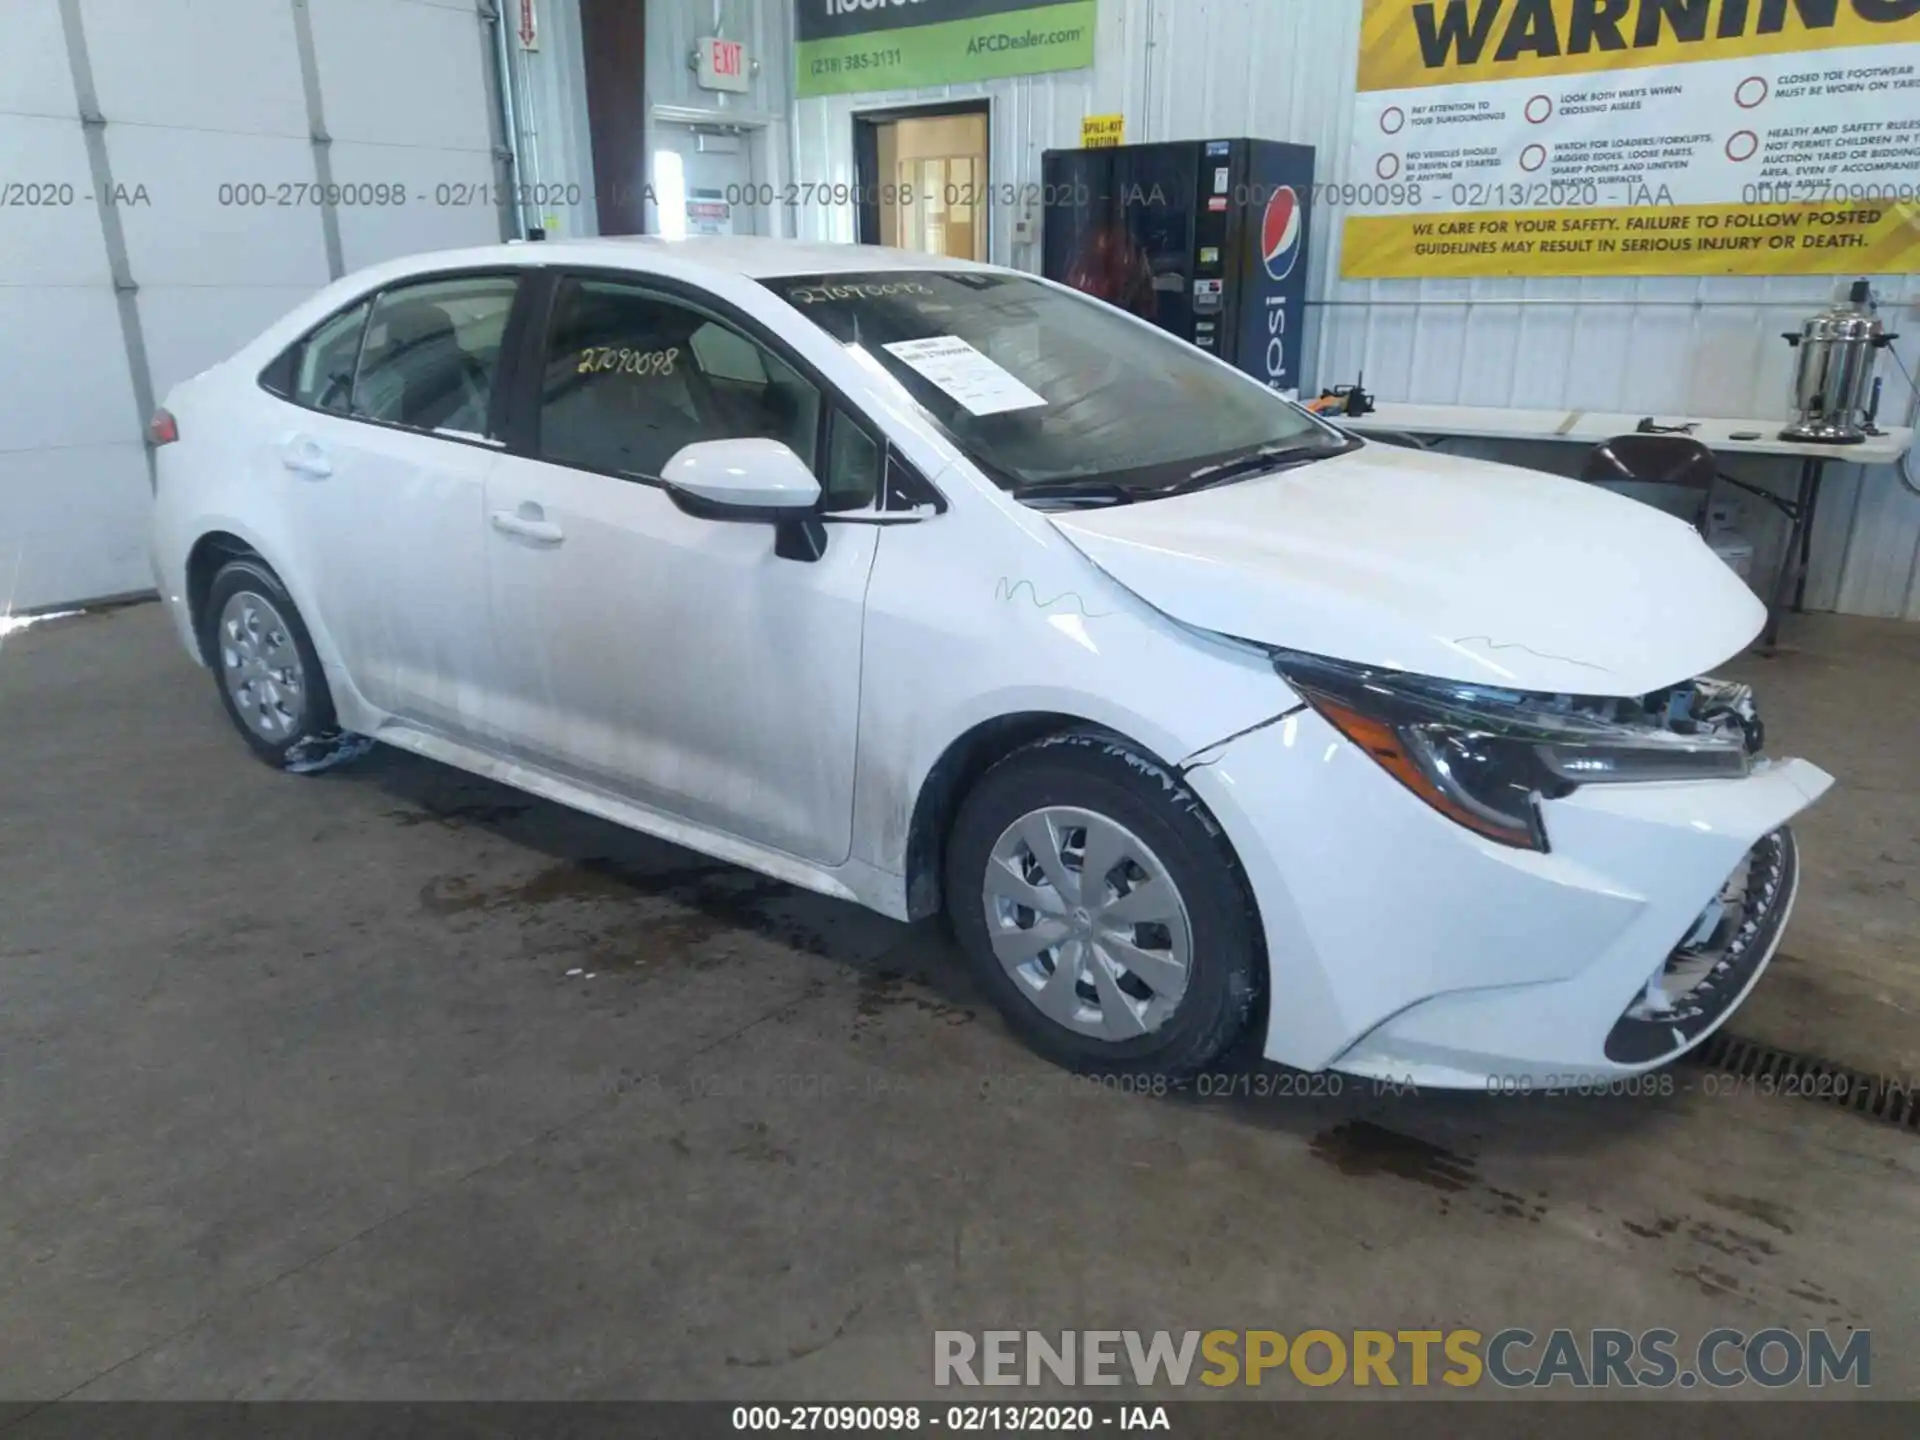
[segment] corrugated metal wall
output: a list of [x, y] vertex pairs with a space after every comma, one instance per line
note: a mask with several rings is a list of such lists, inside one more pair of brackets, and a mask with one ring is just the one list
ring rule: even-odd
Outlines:
[[[662, 120], [739, 127], [748, 135], [755, 164], [755, 181], [784, 192], [794, 151], [789, 139], [792, 67], [791, 0], [631, 0], [646, 5], [646, 59], [643, 83], [649, 115], [645, 151], [650, 158], [656, 151], [657, 126]], [[523, 161], [533, 197], [547, 202], [540, 213], [551, 236], [596, 236], [593, 163], [585, 93], [584, 46], [579, 0], [540, 0], [541, 47], [531, 55], [515, 50], [514, 65]], [[700, 38], [717, 35], [742, 41], [758, 67], [748, 94], [730, 94], [700, 90], [689, 60]], [[772, 233], [793, 234], [794, 219], [772, 206], [762, 227]], [[649, 207], [649, 230], [658, 230], [658, 216]]]
[[[774, 195], [785, 193], [793, 154], [789, 138], [792, 71], [792, 6], [773, 0], [647, 0], [647, 67], [650, 156], [658, 149], [653, 137], [661, 119], [743, 127], [749, 142], [754, 184], [771, 186]], [[719, 35], [742, 42], [758, 68], [745, 95], [700, 90], [689, 60], [700, 38]], [[792, 222], [777, 205], [758, 208], [757, 228], [761, 233], [790, 234]]]
[[[539, 49], [529, 54], [515, 42], [509, 44], [513, 110], [522, 168], [513, 194], [522, 224], [540, 224], [554, 238], [575, 238], [597, 234], [591, 141], [585, 97], [584, 46], [578, 0], [539, 0]], [[514, 9], [508, 0], [497, 0], [510, 15]]]
[[[648, 107], [730, 114], [748, 123], [759, 121], [779, 126], [784, 139], [793, 70], [791, 5], [774, 0], [647, 0]], [[742, 42], [759, 66], [748, 94], [702, 91], [689, 60], [700, 38], [718, 35]]]
[[[1316, 222], [1310, 286], [1309, 385], [1349, 380], [1364, 369], [1369, 387], [1388, 399], [1439, 403], [1784, 418], [1791, 360], [1780, 334], [1827, 301], [1834, 287], [1825, 279], [1486, 280], [1345, 282], [1338, 279], [1338, 226]], [[1248, 134], [1316, 146], [1323, 180], [1344, 179], [1355, 86], [1360, 0], [1102, 0], [1093, 69], [972, 85], [797, 101], [793, 108], [794, 178], [802, 182], [852, 182], [852, 116], [858, 112], [963, 98], [988, 98], [992, 107], [992, 178], [996, 185], [1038, 182], [1042, 150], [1077, 145], [1083, 114], [1124, 112], [1130, 141]], [[1920, 497], [1904, 490], [1891, 469], [1831, 468], [1817, 528], [1810, 606], [1920, 620]], [[1920, 276], [1879, 278], [1910, 369], [1920, 369]], [[815, 239], [852, 240], [852, 212], [815, 209], [793, 216], [795, 234]], [[1014, 245], [1012, 211], [998, 207], [991, 228], [992, 259], [1037, 269], [1037, 247]], [[1503, 448], [1497, 457], [1562, 470], [1580, 459], [1574, 447]], [[1778, 487], [1790, 483], [1786, 466], [1742, 462], [1730, 468]], [[1778, 536], [1763, 506], [1749, 522], [1761, 542], [1763, 568]], [[1887, 413], [1904, 416], [1907, 398], [1899, 381], [1889, 380]]]

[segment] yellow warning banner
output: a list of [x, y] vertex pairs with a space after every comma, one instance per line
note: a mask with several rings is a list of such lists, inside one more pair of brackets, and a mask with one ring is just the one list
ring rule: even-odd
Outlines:
[[[1348, 171], [1363, 202], [1347, 227], [1342, 273], [1349, 277], [1898, 273], [1918, 268], [1911, 216], [1920, 195], [1920, 0], [1366, 0]], [[1534, 221], [1534, 229], [1499, 230], [1506, 219]]]
[[1532, 79], [1920, 41], [1920, 0], [1365, 0], [1359, 70], [1360, 91], [1397, 90], [1495, 80]]
[[1878, 274], [1920, 271], [1920, 203], [1857, 205], [1736, 205], [1654, 206], [1361, 217], [1346, 221], [1343, 272], [1348, 278], [1530, 276]]

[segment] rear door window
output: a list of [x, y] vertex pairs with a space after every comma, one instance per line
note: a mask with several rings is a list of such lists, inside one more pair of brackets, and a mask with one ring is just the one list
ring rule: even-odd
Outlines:
[[374, 303], [352, 390], [354, 416], [415, 429], [479, 438], [488, 435], [493, 385], [499, 370], [502, 342], [518, 286], [516, 277], [495, 275], [439, 279], [385, 290]]

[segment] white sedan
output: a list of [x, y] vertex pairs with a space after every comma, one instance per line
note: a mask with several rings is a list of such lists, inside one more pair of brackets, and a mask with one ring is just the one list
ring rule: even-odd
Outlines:
[[1740, 1004], [1777, 948], [1798, 882], [1790, 820], [1832, 783], [1809, 762], [1762, 759], [1750, 695], [1700, 677], [1758, 633], [1763, 607], [1686, 524], [1598, 489], [1524, 470], [1363, 443], [1140, 320], [1038, 278], [992, 267], [869, 248], [716, 238], [511, 245], [395, 261], [339, 281], [229, 360], [176, 388], [153, 423], [160, 467], [152, 546], [160, 592], [247, 744], [273, 766], [312, 771], [382, 741], [903, 920], [946, 911], [981, 985], [1030, 1044], [1068, 1066], [1183, 1075], [1215, 1062], [1250, 1025], [1272, 1061], [1440, 1086], [1547, 1086], [1634, 1075], [1694, 1047]]

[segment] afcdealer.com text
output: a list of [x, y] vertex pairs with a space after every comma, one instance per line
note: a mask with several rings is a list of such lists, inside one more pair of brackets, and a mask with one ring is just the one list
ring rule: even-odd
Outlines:
[[1382, 1388], [1631, 1389], [1838, 1386], [1864, 1389], [1871, 1384], [1871, 1331], [1771, 1328], [1750, 1331], [1716, 1328], [1689, 1345], [1673, 1330], [1557, 1329], [1541, 1334], [1514, 1327], [1487, 1334], [1476, 1330], [1359, 1330], [1059, 1331], [936, 1331], [932, 1374], [936, 1387], [1204, 1387], [1205, 1391], [1345, 1386]]

